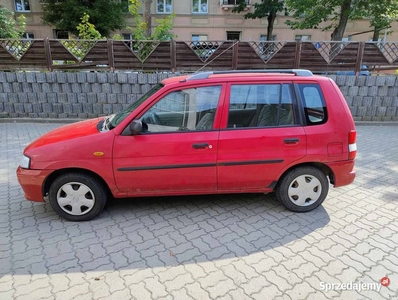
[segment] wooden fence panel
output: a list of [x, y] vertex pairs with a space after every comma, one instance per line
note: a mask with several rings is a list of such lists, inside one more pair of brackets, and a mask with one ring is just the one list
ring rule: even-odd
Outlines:
[[240, 70], [249, 69], [265, 69], [266, 65], [264, 61], [250, 44], [249, 42], [239, 42], [238, 47], [237, 69], [242, 69]]
[[300, 60], [299, 68], [300, 66], [300, 68], [316, 70], [316, 71], [320, 70], [324, 70], [328, 68], [328, 64], [325, 57], [321, 55], [321, 52], [316, 48], [316, 44], [311, 43], [307, 42], [303, 42], [301, 45]]
[[78, 62], [78, 61], [65, 47], [60, 40], [49, 40], [49, 44], [51, 54], [52, 62], [53, 64], [57, 62], [70, 61]]
[[295, 64], [295, 59], [296, 43], [294, 42], [286, 42], [279, 51], [274, 54], [269, 60], [267, 63], [267, 68], [274, 69], [279, 69], [277, 68], [285, 69], [289, 69], [294, 68]]
[[380, 49], [377, 45], [377, 43], [366, 43], [362, 60], [363, 65], [371, 66], [378, 65], [388, 65], [390, 64], [386, 57], [383, 54]]
[[253, 41], [168, 41], [161, 42], [153, 41], [144, 41], [82, 40], [57, 40], [53, 39], [35, 40], [0, 40], [0, 69], [4, 70], [21, 69], [81, 69], [94, 70], [103, 69], [107, 70], [170, 71], [194, 72], [199, 70], [268, 69], [277, 69], [304, 68], [319, 72], [325, 71], [352, 70], [358, 72], [362, 66], [392, 68], [398, 67], [398, 42], [341, 42], [321, 41], [317, 42]]
[[190, 42], [179, 41], [175, 42], [176, 48], [176, 70], [183, 71], [189, 71], [194, 72], [201, 69], [210, 70], [228, 70], [232, 68], [233, 55], [233, 41], [222, 41], [196, 42], [194, 43]]
[[84, 58], [84, 61], [89, 61], [97, 64], [98, 65], [103, 65], [105, 66], [109, 64], [108, 57], [108, 52], [107, 41], [98, 41], [90, 50]]
[[0, 67], [3, 69], [16, 69], [25, 68], [29, 69], [36, 68], [41, 68], [46, 65], [46, 58], [44, 44], [44, 40], [36, 40], [22, 41], [14, 40], [11, 42], [0, 46]]
[[170, 42], [159, 42], [156, 46], [148, 56], [142, 54], [141, 58], [139, 50], [134, 50], [134, 41], [113, 41], [114, 61], [115, 69], [124, 70], [130, 69], [133, 70], [171, 70]]

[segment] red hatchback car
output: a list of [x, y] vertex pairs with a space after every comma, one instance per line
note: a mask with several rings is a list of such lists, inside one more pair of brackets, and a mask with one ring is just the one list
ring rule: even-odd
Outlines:
[[314, 75], [308, 70], [265, 70], [251, 71], [206, 72], [166, 79], [124, 110], [113, 115], [63, 126], [44, 135], [26, 147], [17, 175], [27, 199], [33, 201], [49, 201], [54, 210], [63, 218], [73, 221], [85, 221], [96, 217], [102, 210], [108, 198], [151, 196], [229, 193], [261, 193], [275, 191], [278, 199], [288, 209], [297, 212], [306, 212], [318, 207], [326, 198], [330, 183], [337, 187], [352, 183], [355, 177], [354, 164], [356, 153], [356, 132], [352, 116], [344, 98], [336, 84], [329, 78]]

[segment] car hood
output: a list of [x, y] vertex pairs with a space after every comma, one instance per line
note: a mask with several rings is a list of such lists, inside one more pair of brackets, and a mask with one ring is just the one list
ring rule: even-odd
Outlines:
[[97, 124], [103, 119], [101, 118], [96, 118], [66, 125], [62, 126], [47, 133], [37, 139], [25, 148], [25, 152], [28, 152], [32, 150], [40, 147], [62, 142], [66, 142], [69, 140], [75, 139], [97, 134], [101, 134], [97, 128]]

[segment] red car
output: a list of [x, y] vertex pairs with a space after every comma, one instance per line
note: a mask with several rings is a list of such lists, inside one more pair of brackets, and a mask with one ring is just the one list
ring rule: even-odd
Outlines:
[[198, 73], [190, 76], [175, 77], [164, 80], [124, 110], [113, 115], [63, 126], [44, 135], [26, 147], [17, 175], [27, 199], [33, 201], [49, 201], [55, 211], [63, 218], [73, 221], [85, 221], [96, 217], [102, 210], [108, 198], [112, 196], [116, 198], [148, 196], [238, 193], [261, 193], [275, 191], [278, 199], [288, 209], [297, 212], [306, 212], [318, 207], [326, 198], [330, 183], [337, 187], [351, 184], [355, 178], [354, 163], [356, 152], [356, 132], [352, 116], [344, 98], [336, 84], [329, 78], [314, 75], [308, 70], [264, 70], [260, 71], [235, 71]]

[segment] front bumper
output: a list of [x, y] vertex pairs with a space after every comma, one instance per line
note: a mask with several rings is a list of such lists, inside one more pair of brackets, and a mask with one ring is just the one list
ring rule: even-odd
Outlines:
[[351, 184], [354, 180], [356, 175], [356, 171], [354, 169], [354, 164], [355, 164], [354, 160], [348, 160], [350, 161], [345, 161], [330, 163], [328, 163], [328, 165], [331, 169], [333, 171], [334, 177], [334, 187], [339, 187]]
[[19, 182], [24, 192], [26, 199], [31, 201], [40, 202], [44, 202], [43, 187], [44, 182], [47, 177], [52, 171], [50, 170], [36, 170], [24, 169], [18, 166], [16, 173]]

